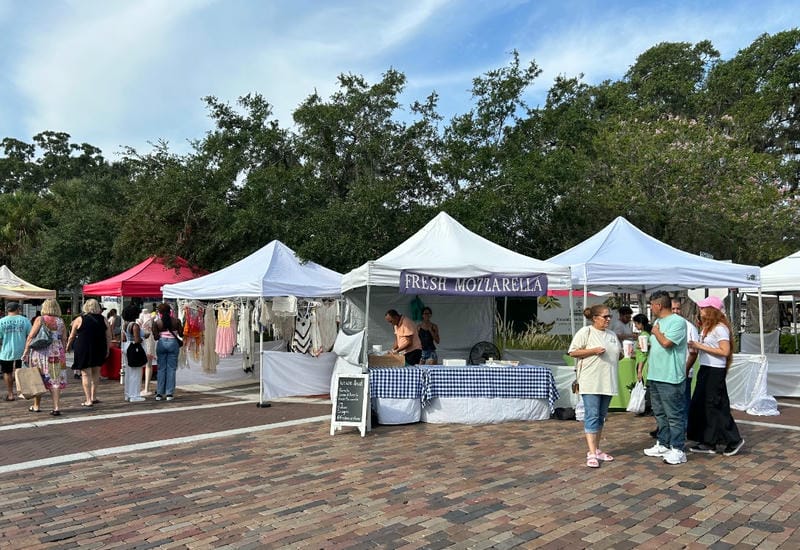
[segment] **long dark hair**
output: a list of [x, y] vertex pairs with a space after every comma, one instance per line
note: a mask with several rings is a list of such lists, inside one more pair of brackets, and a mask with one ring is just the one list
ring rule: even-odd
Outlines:
[[642, 330], [646, 332], [651, 333], [652, 327], [646, 315], [640, 313], [640, 314], [635, 315], [632, 319], [634, 323], [638, 323], [642, 325]]

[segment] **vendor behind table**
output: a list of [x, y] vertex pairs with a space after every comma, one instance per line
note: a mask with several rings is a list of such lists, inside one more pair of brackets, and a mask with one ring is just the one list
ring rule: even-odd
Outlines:
[[391, 353], [400, 354], [404, 355], [406, 365], [416, 365], [420, 363], [422, 352], [422, 347], [416, 325], [410, 318], [400, 314], [395, 309], [389, 309], [385, 315], [385, 319], [394, 327], [395, 341]]

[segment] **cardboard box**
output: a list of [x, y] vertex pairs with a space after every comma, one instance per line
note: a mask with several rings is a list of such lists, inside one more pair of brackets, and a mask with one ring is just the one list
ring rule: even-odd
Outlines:
[[405, 359], [403, 355], [395, 354], [388, 354], [382, 355], [368, 354], [368, 367], [400, 367], [405, 366]]

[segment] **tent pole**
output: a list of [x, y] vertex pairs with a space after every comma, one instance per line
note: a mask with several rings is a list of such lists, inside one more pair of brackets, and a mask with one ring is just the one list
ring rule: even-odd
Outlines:
[[371, 272], [372, 262], [368, 262], [367, 267], [366, 303], [365, 306], [364, 335], [362, 346], [362, 355], [364, 363], [362, 366], [362, 371], [367, 373], [368, 361], [369, 324], [370, 314], [370, 298]]
[[263, 331], [259, 326], [259, 371], [258, 375], [259, 379], [259, 400], [257, 403], [257, 407], [262, 408], [266, 408], [271, 406], [271, 403], [262, 401], [263, 399], [263, 382], [262, 373], [264, 372], [263, 367], [263, 344], [264, 338]]
[[760, 354], [763, 358], [765, 355], [764, 329], [763, 316], [763, 306], [761, 289], [759, 286], [758, 292], [759, 314], [759, 322], [760, 350]]
[[796, 295], [792, 294], [792, 303], [791, 308], [792, 306], [791, 314], [792, 332], [794, 333], [795, 341], [795, 354], [799, 353], [798, 340], [797, 324], [796, 313], [796, 301], [795, 296]]
[[[587, 306], [588, 302], [588, 274], [585, 262], [583, 266], [584, 270], [584, 310]], [[583, 317], [583, 322], [582, 326], [586, 326], [588, 320], [587, 320], [585, 316], [581, 316]]]

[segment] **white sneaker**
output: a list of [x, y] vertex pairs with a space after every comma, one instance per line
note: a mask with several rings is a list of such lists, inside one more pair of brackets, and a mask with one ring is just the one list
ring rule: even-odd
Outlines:
[[671, 448], [663, 457], [663, 461], [668, 464], [675, 465], [681, 464], [687, 462], [687, 458], [685, 452], [679, 449]]
[[139, 396], [135, 396], [128, 399], [129, 402], [142, 402], [147, 400], [143, 397]]
[[663, 457], [668, 453], [670, 449], [662, 445], [657, 441], [654, 446], [643, 451], [645, 455], [653, 457]]

